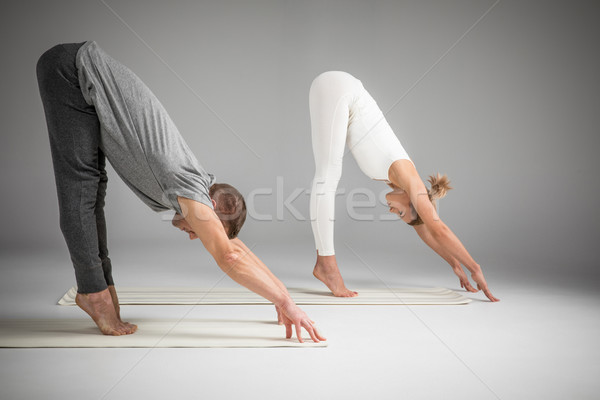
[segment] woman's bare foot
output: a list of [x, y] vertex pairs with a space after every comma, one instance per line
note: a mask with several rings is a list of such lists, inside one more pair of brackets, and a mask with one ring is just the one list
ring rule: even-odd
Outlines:
[[116, 312], [109, 289], [106, 289], [97, 293], [83, 294], [78, 293], [75, 300], [77, 305], [89, 315], [94, 321], [102, 333], [106, 335], [119, 335], [132, 334], [137, 330], [137, 326], [133, 325], [127, 325], [120, 321]]
[[137, 331], [137, 326], [128, 322], [125, 322], [121, 320], [120, 313], [120, 307], [117, 293], [115, 288], [114, 285], [109, 285], [108, 288], [116, 313], [118, 320], [126, 325], [134, 328], [134, 333], [136, 329]]
[[336, 255], [328, 256], [319, 256], [318, 254], [316, 264], [313, 271], [313, 275], [327, 286], [336, 297], [354, 297], [359, 294], [346, 288], [339, 270], [335, 256]]

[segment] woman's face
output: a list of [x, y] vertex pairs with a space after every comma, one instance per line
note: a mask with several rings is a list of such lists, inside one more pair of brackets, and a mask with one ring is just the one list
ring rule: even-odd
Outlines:
[[412, 205], [408, 193], [401, 189], [394, 189], [393, 191], [386, 194], [386, 200], [389, 207], [389, 211], [398, 215], [404, 222], [409, 223], [417, 219], [418, 216], [416, 211]]

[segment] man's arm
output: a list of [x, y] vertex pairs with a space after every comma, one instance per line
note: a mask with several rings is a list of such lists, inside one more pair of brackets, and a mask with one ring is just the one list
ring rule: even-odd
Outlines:
[[270, 276], [271, 279], [278, 288], [284, 292], [289, 296], [287, 289], [283, 283], [275, 276], [261, 260], [238, 238], [229, 240], [232, 244], [240, 248], [244, 253], [248, 255], [249, 259], [256, 267], [260, 269], [265, 273]]
[[[241, 247], [251, 258], [251, 260], [257, 267], [262, 269], [266, 273], [270, 275], [272, 279], [279, 288], [287, 293], [287, 289], [284, 285], [268, 268], [258, 257], [251, 252], [239, 238], [231, 239], [231, 242]], [[276, 310], [278, 319], [278, 324], [284, 324], [284, 319], [281, 310], [276, 304], [275, 306]]]
[[184, 217], [195, 233], [223, 271], [236, 282], [272, 302], [284, 315], [284, 322], [286, 326], [286, 337], [291, 337], [291, 324], [295, 325], [298, 341], [303, 342], [300, 331], [303, 326], [315, 342], [326, 339], [320, 335], [310, 319], [293, 301], [282, 283], [261, 263], [256, 263], [257, 257], [239, 240], [230, 240], [227, 236], [220, 220], [211, 208], [201, 203], [187, 198], [179, 197], [178, 200]]

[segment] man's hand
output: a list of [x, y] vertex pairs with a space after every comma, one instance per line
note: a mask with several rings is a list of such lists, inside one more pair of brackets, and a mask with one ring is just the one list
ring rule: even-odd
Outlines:
[[290, 299], [287, 302], [280, 306], [275, 306], [278, 313], [278, 320], [282, 321], [286, 328], [286, 338], [288, 339], [292, 337], [293, 330], [292, 325], [295, 327], [297, 339], [300, 343], [304, 343], [301, 333], [303, 327], [309, 334], [313, 342], [317, 343], [322, 340], [326, 340], [326, 338], [320, 335], [313, 321], [308, 317], [306, 313], [302, 310]]
[[201, 203], [182, 197], [178, 197], [182, 212], [193, 231], [200, 239], [205, 247], [215, 259], [220, 268], [231, 278], [241, 285], [267, 299], [278, 306], [281, 319], [286, 327], [286, 337], [290, 338], [292, 334], [292, 325], [295, 326], [299, 342], [303, 342], [301, 335], [301, 328], [307, 329], [313, 341], [327, 340], [319, 334], [313, 322], [290, 298], [286, 288], [250, 250], [238, 239], [229, 239], [219, 218], [211, 208]]

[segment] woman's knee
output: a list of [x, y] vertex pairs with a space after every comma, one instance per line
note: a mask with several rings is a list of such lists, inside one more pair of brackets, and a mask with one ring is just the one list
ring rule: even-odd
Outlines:
[[339, 183], [341, 176], [341, 172], [339, 173], [331, 173], [320, 175], [315, 175], [313, 182], [313, 190], [317, 190], [315, 192], [322, 193], [334, 191], [335, 192]]

